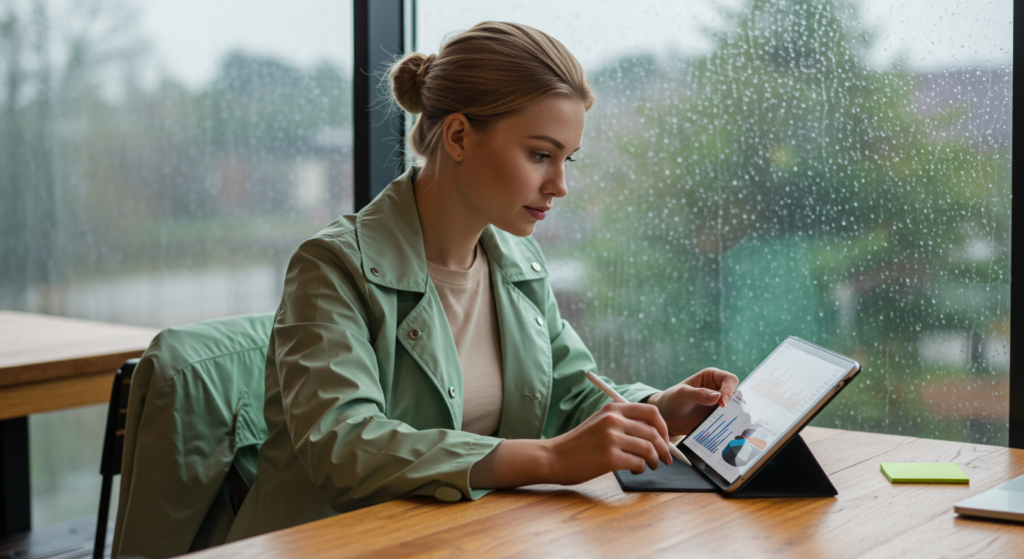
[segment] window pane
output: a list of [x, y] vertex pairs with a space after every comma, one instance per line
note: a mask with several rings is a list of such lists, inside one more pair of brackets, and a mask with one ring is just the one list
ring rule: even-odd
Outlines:
[[487, 19], [523, 22], [552, 34], [580, 58], [600, 99], [589, 115], [580, 162], [569, 169], [569, 193], [534, 233], [544, 248], [562, 313], [581, 333], [609, 377], [666, 387], [707, 366], [721, 366], [743, 377], [788, 335], [797, 335], [856, 358], [864, 367], [862, 375], [815, 420], [815, 425], [1006, 445], [1008, 417], [1013, 38], [1011, 3], [760, 0], [698, 4], [661, 2], [630, 10], [615, 2], [562, 2], [556, 12], [545, 2], [521, 1], [499, 7], [464, 1], [418, 1], [419, 51], [436, 52], [445, 34]]
[[[351, 112], [351, 3], [321, 0], [265, 1], [52, 0], [6, 2], [0, 9], [0, 212], [0, 307], [115, 322], [163, 327], [233, 314], [274, 310], [279, 302], [286, 261], [300, 241], [352, 207]], [[34, 519], [37, 526], [83, 514], [95, 514], [99, 483], [98, 468], [103, 407], [31, 418]]]

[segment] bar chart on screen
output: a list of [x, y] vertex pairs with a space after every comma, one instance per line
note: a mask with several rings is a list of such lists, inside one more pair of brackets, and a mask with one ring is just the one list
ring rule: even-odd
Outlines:
[[702, 446], [706, 448], [713, 453], [717, 452], [723, 444], [732, 438], [733, 432], [730, 428], [737, 418], [735, 417], [728, 418], [722, 413], [709, 425], [695, 435], [694, 440]]
[[759, 417], [768, 416], [766, 424], [771, 424], [775, 427], [781, 427], [801, 414], [823, 395], [844, 372], [843, 368], [825, 362], [801, 351], [783, 345], [770, 355], [768, 359], [744, 381], [744, 389], [750, 402], [757, 409]]
[[790, 412], [794, 411], [806, 397], [805, 391], [791, 387], [790, 378], [788, 369], [780, 373], [777, 366], [772, 372], [752, 385], [749, 390], [762, 396], [770, 402]]

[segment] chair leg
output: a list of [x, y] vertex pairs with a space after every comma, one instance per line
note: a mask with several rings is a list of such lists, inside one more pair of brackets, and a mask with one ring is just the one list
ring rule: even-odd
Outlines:
[[28, 417], [22, 417], [0, 420], [0, 539], [29, 531], [31, 527], [31, 510], [30, 487]]
[[97, 519], [97, 524], [93, 557], [95, 559], [103, 559], [108, 522], [110, 498], [112, 487], [112, 475], [103, 475], [99, 509]]

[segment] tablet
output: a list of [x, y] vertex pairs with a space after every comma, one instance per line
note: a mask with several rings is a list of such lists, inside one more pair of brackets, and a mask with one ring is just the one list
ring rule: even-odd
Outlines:
[[855, 361], [796, 337], [789, 337], [779, 346], [739, 385], [732, 398], [724, 408], [719, 407], [685, 439], [680, 447], [691, 463], [727, 494], [740, 489], [805, 425], [860, 371], [860, 365]]

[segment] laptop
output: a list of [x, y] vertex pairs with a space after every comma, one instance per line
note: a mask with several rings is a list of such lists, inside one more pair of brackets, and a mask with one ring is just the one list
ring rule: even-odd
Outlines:
[[1020, 522], [1024, 522], [1024, 475], [999, 486], [954, 504], [954, 511], [962, 515], [982, 517]]

